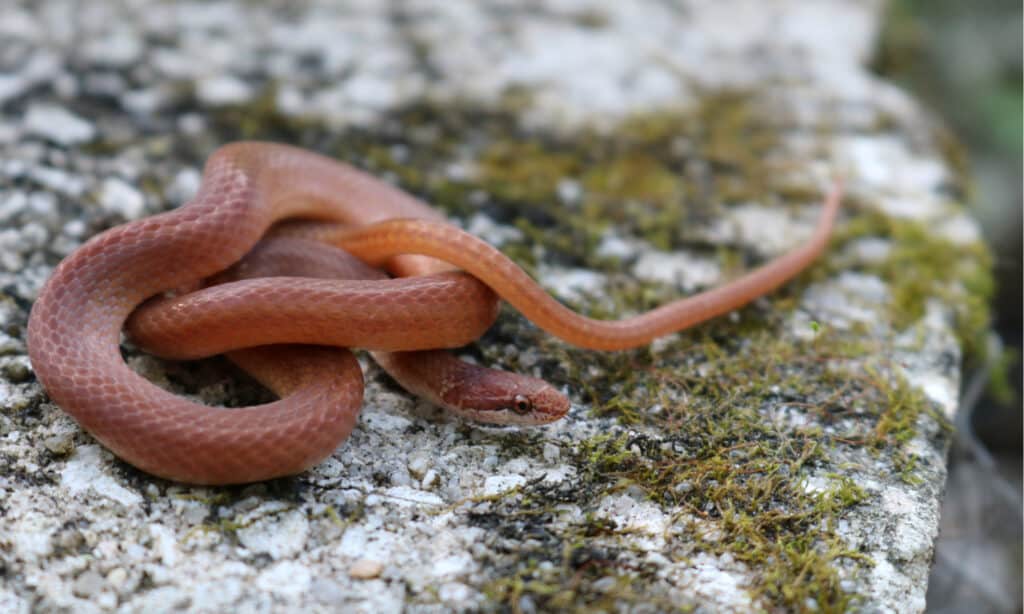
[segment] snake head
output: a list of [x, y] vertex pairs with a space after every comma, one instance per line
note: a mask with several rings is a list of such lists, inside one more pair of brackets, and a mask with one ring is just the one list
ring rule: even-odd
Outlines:
[[405, 388], [463, 418], [484, 423], [503, 425], [538, 425], [550, 423], [564, 417], [570, 407], [569, 399], [550, 384], [538, 378], [488, 368], [460, 360], [446, 351], [426, 350], [414, 352], [373, 353], [375, 360]]
[[550, 384], [537, 378], [469, 365], [472, 369], [464, 371], [464, 375], [469, 375], [447, 390], [441, 399], [446, 407], [461, 416], [479, 422], [502, 425], [542, 425], [561, 419], [570, 409], [569, 399]]
[[491, 409], [488, 417], [481, 420], [499, 424], [516, 424], [520, 425], [545, 424], [561, 419], [570, 409], [570, 403], [567, 397], [543, 380], [518, 375], [519, 381], [514, 389], [507, 392], [512, 396], [499, 404], [495, 409]]

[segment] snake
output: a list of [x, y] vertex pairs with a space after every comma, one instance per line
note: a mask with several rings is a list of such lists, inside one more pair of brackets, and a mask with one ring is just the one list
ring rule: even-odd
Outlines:
[[[352, 432], [363, 400], [362, 368], [348, 347], [366, 348], [397, 381], [412, 392], [472, 419], [501, 424], [544, 424], [563, 417], [571, 406], [565, 394], [543, 380], [465, 363], [445, 351], [475, 340], [496, 319], [498, 300], [504, 300], [541, 329], [573, 345], [594, 351], [635, 348], [735, 309], [771, 291], [801, 272], [826, 249], [841, 201], [838, 182], [829, 193], [810, 239], [727, 284], [621, 320], [598, 320], [581, 315], [559, 302], [498, 249], [448, 222], [440, 212], [410, 194], [348, 164], [289, 145], [261, 142], [238, 142], [221, 146], [208, 157], [196, 196], [182, 207], [114, 227], [93, 237], [59, 263], [41, 289], [29, 316], [27, 342], [32, 368], [51, 400], [116, 456], [147, 473], [178, 482], [212, 485], [246, 483], [301, 473], [328, 457]], [[223, 352], [280, 399], [244, 408], [211, 407], [173, 394], [135, 372], [120, 353], [125, 325], [138, 345], [167, 358], [194, 358]]]

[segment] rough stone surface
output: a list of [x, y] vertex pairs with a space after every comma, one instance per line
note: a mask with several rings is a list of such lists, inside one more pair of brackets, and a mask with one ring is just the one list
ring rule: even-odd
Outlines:
[[[445, 150], [444, 180], [468, 186], [489, 171], [473, 153], [493, 109], [516, 119], [515, 134], [602, 139], [639, 114], [688, 113], [714, 92], [751, 92], [749, 105], [777, 122], [775, 190], [810, 204], [837, 170], [847, 178], [848, 220], [864, 210], [923, 223], [951, 245], [977, 242], [977, 228], [955, 205], [956, 174], [934, 137], [934, 127], [912, 100], [865, 69], [879, 17], [878, 1], [550, 2], [173, 2], [76, 3], [56, 1], [3, 3], [0, 18], [0, 611], [356, 611], [543, 610], [573, 607], [651, 611], [693, 606], [704, 612], [849, 607], [890, 613], [923, 610], [948, 442], [941, 420], [956, 413], [961, 347], [954, 330], [954, 299], [934, 297], [911, 323], [892, 316], [894, 289], [870, 268], [901, 248], [890, 238], [868, 236], [844, 244], [780, 313], [779, 335], [812, 345], [822, 323], [844, 338], [876, 340], [852, 356], [821, 360], [837, 372], [906, 380], [933, 411], [916, 418], [909, 439], [876, 449], [843, 443], [841, 435], [896, 401], [819, 388], [808, 393], [776, 387], [752, 410], [764, 432], [840, 438], [811, 464], [784, 465], [792, 485], [830, 501], [844, 484], [860, 488], [862, 498], [821, 518], [848, 554], [827, 562], [837, 573], [838, 587], [814, 586], [797, 595], [770, 588], [777, 560], [757, 560], [740, 545], [719, 543], [728, 532], [729, 498], [692, 506], [690, 496], [721, 484], [681, 481], [658, 493], [631, 473], [624, 458], [657, 467], [658, 454], [699, 455], [709, 445], [742, 462], [744, 446], [675, 437], [657, 422], [701, 393], [687, 389], [638, 408], [639, 422], [596, 410], [612, 396], [630, 401], [658, 379], [624, 380], [595, 396], [586, 390], [609, 369], [598, 361], [575, 364], [515, 341], [539, 337], [511, 315], [504, 316], [490, 348], [470, 350], [468, 356], [563, 382], [575, 405], [566, 420], [538, 430], [493, 429], [456, 421], [398, 390], [369, 362], [366, 404], [355, 432], [331, 458], [299, 477], [239, 488], [193, 488], [152, 478], [116, 460], [48, 399], [29, 369], [24, 334], [31, 302], [58, 260], [101, 229], [184, 203], [199, 185], [202, 158], [224, 138], [305, 134], [305, 146], [346, 143], [385, 152], [396, 165], [378, 170], [406, 187], [429, 191], [432, 179], [417, 183], [414, 141], [444, 131], [444, 117], [414, 121], [402, 110], [459, 108], [483, 118]], [[798, 243], [812, 229], [815, 206], [790, 207], [753, 193], [697, 217], [684, 245], [663, 245], [627, 228], [604, 228], [595, 242], [595, 256], [620, 262], [628, 276], [684, 294], [707, 288]], [[193, 367], [163, 363], [125, 348], [131, 366], [162, 385], [212, 404], [245, 405], [266, 398], [216, 359]], [[545, 286], [564, 300], [615, 309], [615, 275], [534, 246], [522, 253]], [[520, 245], [534, 228], [503, 219], [498, 195], [469, 190], [458, 222], [499, 246]], [[583, 173], [565, 173], [550, 196], [531, 205], [577, 210], [594, 188]], [[595, 452], [615, 441], [628, 441], [602, 475], [589, 475]], [[677, 343], [670, 338], [649, 350], [653, 359], [688, 365]], [[722, 320], [737, 326], [754, 318], [746, 312]], [[720, 172], [710, 157], [695, 174]], [[785, 510], [786, 502], [770, 500], [763, 513]], [[829, 402], [844, 406], [843, 416], [826, 416]], [[892, 450], [915, 462], [896, 466]]]

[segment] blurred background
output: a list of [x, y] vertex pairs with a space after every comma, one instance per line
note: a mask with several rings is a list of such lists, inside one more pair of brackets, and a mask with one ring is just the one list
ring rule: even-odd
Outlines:
[[943, 118], [964, 147], [971, 180], [969, 204], [982, 225], [994, 255], [998, 287], [993, 312], [998, 339], [992, 339], [990, 358], [970, 364], [964, 375], [963, 402], [957, 439], [949, 459], [950, 474], [942, 510], [941, 532], [928, 592], [928, 612], [1022, 612], [1022, 423], [1021, 394], [1022, 284], [1022, 119], [1022, 7], [1017, 0], [892, 0], [874, 64], [878, 72], [905, 87]]

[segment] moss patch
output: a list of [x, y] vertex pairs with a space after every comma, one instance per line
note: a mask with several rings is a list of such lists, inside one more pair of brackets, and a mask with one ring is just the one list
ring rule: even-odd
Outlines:
[[[889, 286], [893, 299], [890, 311], [892, 327], [902, 330], [923, 317], [927, 301], [938, 299], [955, 310], [955, 332], [968, 359], [980, 357], [985, 353], [985, 339], [991, 327], [990, 301], [994, 290], [991, 254], [983, 243], [959, 244], [936, 234], [933, 229], [920, 222], [892, 218], [877, 212], [867, 211], [850, 220], [837, 232], [836, 243], [840, 246], [858, 238], [871, 237], [888, 239], [891, 243], [891, 250], [887, 257], [876, 263], [853, 265], [862, 270], [877, 275]], [[838, 272], [834, 260], [829, 272]]]
[[[502, 349], [508, 344], [539, 348], [540, 364], [555, 383], [566, 385], [598, 417], [612, 417], [620, 426], [613, 431], [564, 446], [564, 456], [578, 474], [571, 484], [530, 483], [468, 512], [470, 522], [488, 529], [489, 560], [479, 561], [503, 578], [481, 587], [500, 608], [511, 611], [612, 609], [646, 602], [666, 611], [692, 607], [654, 589], [656, 569], [630, 544], [629, 531], [594, 514], [604, 497], [623, 493], [655, 503], [674, 517], [664, 555], [682, 561], [702, 553], [731, 558], [749, 570], [751, 598], [762, 608], [841, 610], [861, 604], [863, 598], [841, 583], [871, 563], [864, 554], [848, 549], [837, 529], [838, 519], [870, 498], [855, 482], [856, 465], [835, 474], [836, 464], [859, 455], [889, 460], [890, 472], [913, 484], [918, 462], [906, 444], [916, 436], [923, 419], [944, 423], [927, 399], [893, 374], [885, 343], [857, 330], [841, 333], [822, 322], [811, 335], [792, 335], [788, 316], [805, 284], [856, 266], [883, 278], [893, 290], [890, 321], [897, 330], [919, 320], [930, 297], [958, 306], [957, 332], [970, 351], [988, 326], [989, 258], [981, 246], [955, 246], [920, 227], [866, 211], [871, 207], [847, 207], [833, 252], [801, 279], [765, 300], [652, 348], [605, 354], [575, 350], [541, 335], [507, 312], [474, 351], [491, 365], [519, 368]], [[776, 179], [791, 161], [779, 153], [777, 128], [759, 114], [754, 97], [733, 94], [711, 97], [691, 110], [633, 117], [613, 131], [554, 135], [521, 129], [513, 112], [421, 105], [395, 112], [373, 128], [329, 133], [279, 115], [264, 99], [252, 109], [228, 110], [216, 118], [216, 138], [274, 138], [326, 152], [389, 178], [457, 217], [480, 211], [523, 232], [501, 248], [529, 271], [542, 262], [584, 267], [610, 274], [607, 293], [573, 306], [599, 318], [644, 310], [680, 295], [677, 288], [622, 276], [623, 263], [597, 251], [607, 227], [665, 249], [683, 246], [716, 254], [730, 271], [753, 264], [743, 251], [704, 244], [699, 231], [731, 205], [744, 202], [812, 202], [820, 196]], [[870, 265], [842, 261], [842, 245], [868, 235], [892, 240], [889, 258]], [[566, 520], [566, 505], [581, 511], [582, 519]], [[515, 455], [521, 438], [511, 437], [507, 453]]]
[[834, 468], [859, 452], [890, 461], [894, 475], [915, 484], [918, 459], [903, 446], [915, 435], [922, 416], [943, 423], [943, 419], [919, 391], [888, 375], [891, 365], [864, 365], [862, 359], [879, 350], [823, 326], [813, 339], [798, 339], [786, 334], [780, 318], [745, 312], [741, 322], [718, 321], [683, 335], [655, 352], [648, 349], [608, 354], [580, 351], [548, 341], [544, 350], [577, 367], [564, 375], [597, 416], [616, 416], [620, 422], [647, 427], [634, 432], [622, 430], [584, 440], [570, 450], [571, 463], [579, 473], [563, 493], [536, 484], [510, 496], [494, 511], [506, 522], [529, 517], [533, 532], [542, 529], [555, 537], [542, 548], [520, 550], [509, 560], [488, 562], [506, 566], [513, 577], [488, 589], [509, 601], [526, 595], [544, 607], [562, 608], [569, 595], [594, 595], [591, 585], [624, 587], [616, 603], [630, 603], [643, 574], [623, 561], [634, 561], [644, 553], [630, 553], [628, 534], [606, 526], [601, 541], [606, 565], [582, 574], [567, 564], [576, 548], [594, 548], [587, 523], [563, 527], [554, 512], [560, 502], [570, 501], [586, 512], [593, 511], [604, 497], [625, 492], [654, 502], [677, 517], [663, 552], [678, 561], [705, 552], [745, 564], [752, 579], [748, 588], [754, 601], [766, 607], [801, 608], [842, 611], [860, 602], [861, 597], [841, 584], [871, 562], [865, 554], [849, 548], [837, 530], [838, 518], [869, 498], [849, 474], [837, 475]]

